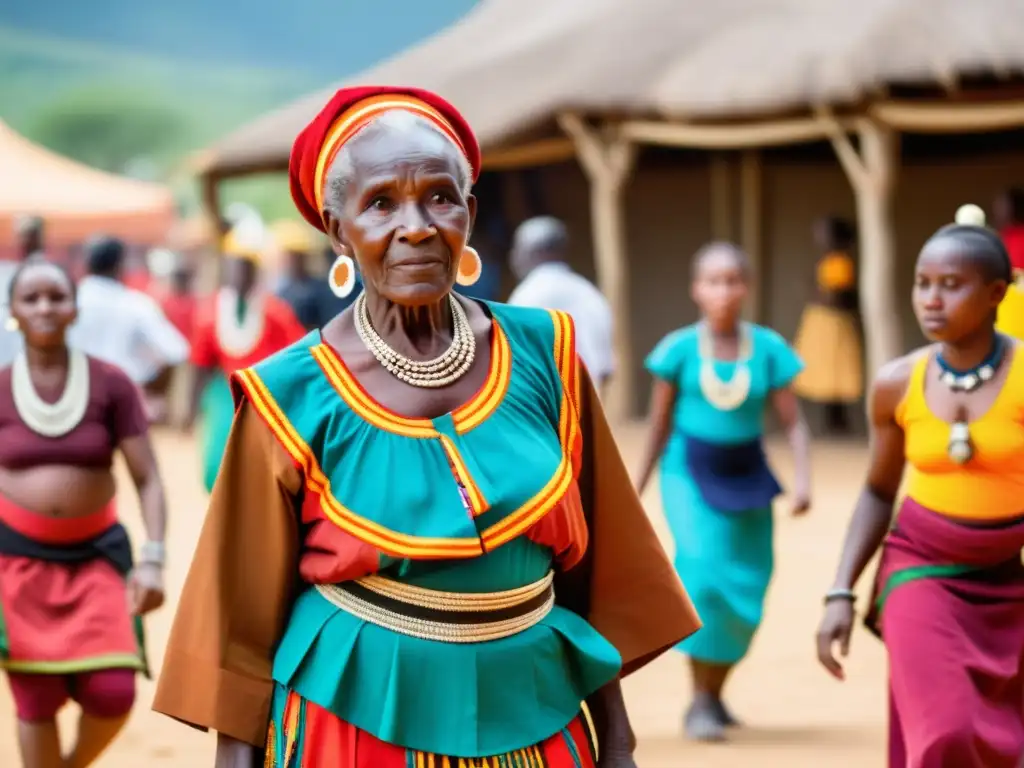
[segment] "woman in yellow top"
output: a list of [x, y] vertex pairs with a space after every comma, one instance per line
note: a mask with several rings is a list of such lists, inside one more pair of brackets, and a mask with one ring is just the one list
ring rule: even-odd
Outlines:
[[[867, 624], [882, 637], [890, 657], [890, 768], [1015, 768], [1024, 750], [1024, 566], [1020, 560], [1024, 537], [1024, 350], [1019, 342], [994, 331], [995, 312], [1010, 283], [1010, 261], [1000, 237], [982, 224], [960, 223], [941, 228], [925, 245], [917, 261], [912, 303], [921, 328], [933, 343], [880, 369], [870, 393], [871, 461], [865, 487], [855, 509], [817, 640], [818, 660], [839, 680], [845, 675], [833, 649], [848, 653], [854, 610], [854, 584], [880, 545], [882, 552]], [[906, 493], [891, 531], [892, 510], [906, 465]], [[978, 220], [963, 216], [965, 205], [956, 221]]]
[[816, 266], [816, 297], [804, 311], [795, 341], [795, 350], [807, 366], [794, 383], [794, 389], [801, 398], [825, 405], [828, 431], [840, 433], [848, 431], [848, 406], [859, 401], [863, 393], [862, 347], [857, 319], [856, 274], [852, 252], [855, 242], [855, 232], [852, 224], [843, 218], [827, 217], [816, 222], [814, 235], [817, 246], [823, 254]]
[[997, 198], [994, 210], [995, 222], [1010, 258], [1014, 279], [1000, 305], [996, 327], [1000, 332], [1024, 341], [1024, 188], [1011, 188]]

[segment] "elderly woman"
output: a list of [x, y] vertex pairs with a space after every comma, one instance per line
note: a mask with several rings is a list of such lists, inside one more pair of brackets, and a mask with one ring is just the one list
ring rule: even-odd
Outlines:
[[340, 90], [295, 142], [290, 165], [293, 197], [306, 220], [329, 235], [338, 257], [330, 279], [339, 294], [351, 287], [357, 263], [366, 289], [353, 306], [299, 343], [231, 378], [238, 412], [170, 639], [154, 708], [189, 724], [219, 731], [217, 765], [366, 767], [517, 765], [562, 767], [633, 766], [631, 734], [618, 681], [697, 629], [697, 620], [629, 482], [590, 381], [575, 355], [573, 327], [566, 314], [460, 299], [451, 289], [478, 273], [477, 254], [466, 246], [477, 205], [469, 190], [479, 170], [480, 153], [472, 132], [451, 104], [415, 89], [362, 88]]

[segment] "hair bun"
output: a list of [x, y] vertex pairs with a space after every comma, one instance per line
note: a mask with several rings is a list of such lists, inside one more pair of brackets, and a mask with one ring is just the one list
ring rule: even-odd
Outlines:
[[955, 219], [955, 223], [959, 225], [984, 227], [986, 224], [986, 215], [982, 208], [974, 204], [966, 204], [959, 207], [956, 212]]

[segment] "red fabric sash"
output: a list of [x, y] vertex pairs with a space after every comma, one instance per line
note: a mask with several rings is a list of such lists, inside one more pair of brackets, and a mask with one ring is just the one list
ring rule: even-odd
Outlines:
[[28, 510], [0, 495], [0, 522], [27, 538], [46, 544], [68, 544], [85, 541], [96, 537], [117, 523], [116, 504], [112, 501], [94, 513], [76, 517], [52, 517]]

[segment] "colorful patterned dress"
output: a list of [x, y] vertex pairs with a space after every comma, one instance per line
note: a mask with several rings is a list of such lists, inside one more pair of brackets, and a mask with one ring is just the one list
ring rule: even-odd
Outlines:
[[[155, 707], [162, 712], [266, 747], [266, 765], [287, 767], [526, 766], [593, 768], [598, 748], [584, 701], [604, 685], [638, 667], [695, 629], [696, 621], [631, 487], [576, 356], [571, 320], [562, 313], [486, 304], [493, 319], [490, 369], [485, 383], [468, 403], [435, 419], [401, 416], [376, 402], [317, 331], [281, 353], [233, 377], [239, 412], [169, 645]], [[223, 683], [212, 692], [186, 681], [200, 669]], [[240, 544], [245, 539], [258, 566], [243, 565]], [[219, 649], [235, 646], [239, 655], [227, 660]], [[228, 520], [262, 528], [249, 534]], [[211, 626], [209, 616], [230, 616]]]

